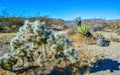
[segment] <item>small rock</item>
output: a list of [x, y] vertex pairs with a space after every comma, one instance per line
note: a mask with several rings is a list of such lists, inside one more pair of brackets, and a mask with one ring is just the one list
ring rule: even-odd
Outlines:
[[110, 41], [103, 38], [99, 38], [97, 41], [97, 46], [102, 46], [100, 47], [109, 46], [110, 45]]

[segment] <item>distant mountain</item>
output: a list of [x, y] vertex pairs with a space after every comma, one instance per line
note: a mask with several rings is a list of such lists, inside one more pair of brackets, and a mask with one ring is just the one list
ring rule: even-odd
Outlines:
[[94, 18], [96, 19], [82, 19], [86, 21], [91, 21], [102, 22], [102, 21], [109, 22], [115, 22], [120, 21], [120, 19], [113, 19], [109, 20], [98, 18]]

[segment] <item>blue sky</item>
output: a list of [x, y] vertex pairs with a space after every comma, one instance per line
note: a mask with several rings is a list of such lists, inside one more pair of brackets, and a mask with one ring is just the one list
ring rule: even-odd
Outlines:
[[0, 0], [0, 9], [6, 8], [10, 13], [18, 14], [19, 15], [23, 15], [27, 17], [30, 16], [37, 16], [39, 14], [40, 16], [49, 15], [51, 16], [49, 17], [57, 18], [61, 18], [67, 20], [71, 20], [79, 16], [83, 19], [97, 18], [114, 19], [120, 19], [120, 0]]

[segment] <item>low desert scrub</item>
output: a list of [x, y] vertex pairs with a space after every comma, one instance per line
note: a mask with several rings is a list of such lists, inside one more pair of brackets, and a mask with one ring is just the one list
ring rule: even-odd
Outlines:
[[91, 44], [96, 44], [96, 40], [93, 38], [86, 37], [79, 34], [80, 33], [76, 33], [74, 34], [70, 36], [69, 36], [72, 41], [72, 42], [79, 43], [83, 43], [93, 45]]
[[118, 35], [120, 35], [120, 28], [115, 31], [117, 34]]
[[7, 39], [12, 38], [17, 34], [15, 33], [0, 33], [0, 38], [9, 38]]
[[104, 26], [100, 24], [96, 24], [92, 26], [91, 29], [93, 31], [100, 31], [104, 29]]
[[0, 70], [0, 75], [7, 75], [7, 71], [3, 70]]
[[[73, 48], [71, 40], [69, 39], [65, 33], [66, 32], [60, 31], [54, 31], [50, 29], [46, 29], [46, 24], [43, 22], [37, 21], [33, 22], [29, 22], [28, 19], [22, 27], [21, 26], [15, 37], [11, 40], [10, 44], [11, 48], [11, 52], [9, 53], [7, 53], [0, 57], [0, 64], [1, 68], [10, 72], [10, 73], [13, 72], [17, 74], [19, 74], [25, 72], [26, 72], [32, 69], [34, 72], [35, 68], [39, 68], [40, 73], [37, 75], [44, 74], [49, 74], [51, 71], [52, 70], [57, 67], [60, 68], [63, 66], [63, 68], [65, 68], [69, 69], [72, 75], [76, 75], [79, 74], [80, 69], [86, 68], [84, 69], [87, 70], [91, 67], [91, 66], [95, 59], [91, 59], [91, 58], [88, 54], [88, 53], [85, 55], [81, 55], [84, 54], [80, 51]], [[61, 64], [62, 62], [62, 66], [58, 66]], [[90, 59], [92, 60], [89, 60]], [[66, 65], [63, 65], [64, 64]]]
[[63, 31], [66, 32], [68, 36], [71, 36], [77, 33], [75, 29], [73, 28], [69, 28]]
[[97, 38], [98, 33], [100, 33], [107, 39], [114, 42], [120, 42], [120, 37], [117, 33], [113, 32], [109, 32], [101, 31], [96, 31], [98, 32], [93, 33], [96, 38]]
[[[86, 67], [86, 72], [85, 70], [86, 75], [89, 75], [90, 68], [93, 66], [91, 62], [95, 62], [96, 60], [96, 58], [92, 56], [90, 52], [87, 50], [81, 49], [80, 52], [79, 57], [81, 61], [80, 66], [81, 69], [85, 69]], [[88, 68], [88, 66], [89, 66], [89, 67]]]
[[120, 38], [119, 38], [112, 36], [111, 36], [110, 40], [114, 42], [120, 42]]
[[0, 33], [0, 45], [7, 44], [5, 43], [10, 43], [10, 40], [17, 34], [15, 33]]
[[99, 24], [101, 24], [106, 27], [109, 27], [113, 30], [120, 28], [120, 26], [119, 22], [112, 22], [110, 23], [103, 21]]
[[81, 26], [75, 25], [75, 29], [78, 34], [79, 32], [79, 36], [78, 37], [76, 36], [72, 36], [72, 38], [70, 39], [74, 40], [72, 41], [77, 40], [76, 43], [78, 41], [79, 43], [79, 41], [89, 44], [95, 44], [95, 39], [93, 35], [92, 33], [91, 35], [90, 28], [87, 23], [83, 23]]
[[73, 29], [71, 28], [67, 29], [65, 31], [67, 34], [69, 38], [70, 36], [71, 41], [74, 43], [82, 43], [91, 44], [95, 44], [95, 42], [96, 44], [95, 39], [87, 37], [86, 37], [82, 35], [77, 32], [76, 31], [73, 27]]

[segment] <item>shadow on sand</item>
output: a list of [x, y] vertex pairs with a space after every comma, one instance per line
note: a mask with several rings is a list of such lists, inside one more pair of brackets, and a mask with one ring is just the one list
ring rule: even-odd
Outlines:
[[95, 72], [109, 70], [110, 72], [114, 72], [114, 70], [120, 70], [120, 63], [117, 61], [110, 59], [105, 59], [101, 60], [95, 63], [94, 64], [90, 71], [90, 73], [94, 73]]
[[[120, 63], [117, 61], [110, 59], [102, 59], [104, 60], [100, 60], [94, 63], [93, 66], [92, 68], [91, 66], [90, 73], [95, 73], [96, 72], [109, 70], [110, 72], [114, 72], [116, 70], [120, 70]], [[72, 75], [70, 69], [66, 67], [64, 68], [57, 68], [57, 67], [53, 69], [50, 74], [46, 74], [49, 75]], [[83, 69], [79, 71], [80, 73], [80, 75], [84, 75], [85, 71], [85, 69]]]

